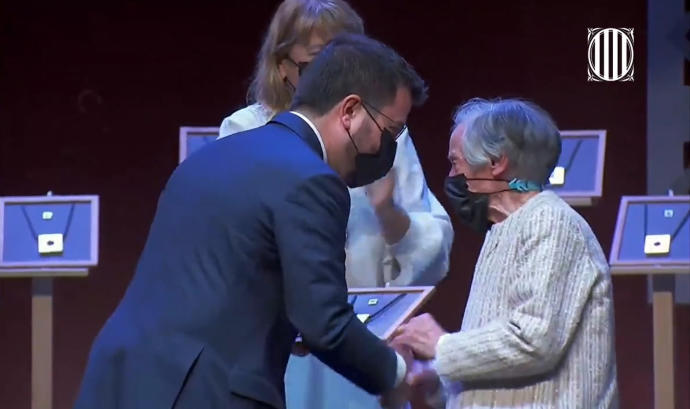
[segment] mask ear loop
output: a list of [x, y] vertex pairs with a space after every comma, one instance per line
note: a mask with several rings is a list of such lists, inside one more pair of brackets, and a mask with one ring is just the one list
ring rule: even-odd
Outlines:
[[349, 129], [345, 128], [346, 132], [347, 133], [350, 140], [352, 144], [355, 149], [356, 153], [358, 154], [360, 153], [357, 146], [352, 137], [350, 131], [349, 133]]
[[543, 186], [534, 182], [521, 180], [516, 178], [509, 181], [496, 179], [482, 178], [465, 178], [466, 181], [471, 180], [494, 181], [502, 181], [508, 183], [508, 187], [509, 188], [491, 192], [469, 192], [473, 193], [486, 194], [490, 195], [510, 191], [515, 191], [523, 193], [533, 191], [543, 191]]
[[[537, 191], [541, 192], [543, 189], [543, 185], [530, 181], [521, 180], [514, 177], [511, 181], [505, 181], [508, 182], [509, 189], [504, 190], [494, 193], [498, 193], [511, 190], [522, 192]], [[493, 157], [490, 161], [491, 166], [494, 166], [496, 163]], [[480, 179], [483, 180], [490, 180], [488, 179]]]
[[508, 181], [498, 179], [480, 178], [471, 178], [469, 179], [465, 178], [465, 183], [467, 186], [466, 188], [469, 193], [475, 194], [490, 195], [504, 192], [514, 190], [510, 188], [510, 184], [508, 189], [504, 189], [496, 191], [488, 192], [474, 192], [469, 189], [469, 184], [468, 186], [467, 181], [472, 180], [492, 181], [495, 182], [506, 182]]

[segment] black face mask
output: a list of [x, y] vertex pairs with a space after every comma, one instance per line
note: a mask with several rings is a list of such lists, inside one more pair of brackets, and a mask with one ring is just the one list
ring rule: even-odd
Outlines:
[[454, 176], [450, 176], [446, 178], [444, 188], [446, 195], [450, 201], [455, 213], [463, 223], [482, 234], [486, 233], [490, 227], [491, 223], [488, 218], [489, 193], [475, 193], [468, 190], [467, 179], [464, 174]]
[[[490, 195], [507, 191], [527, 192], [534, 191], [541, 191], [542, 187], [540, 184], [514, 179], [510, 181], [497, 179], [475, 178], [467, 179], [463, 173], [455, 176], [450, 176], [446, 178], [444, 189], [446, 194], [450, 201], [456, 214], [462, 222], [482, 234], [486, 233], [493, 223], [488, 219], [489, 201]], [[508, 188], [492, 192], [481, 193], [469, 191], [467, 180], [503, 181], [508, 184]]]
[[353, 140], [349, 130], [346, 130], [354, 147], [357, 152], [355, 159], [355, 171], [353, 176], [347, 182], [348, 186], [353, 188], [367, 185], [385, 176], [392, 167], [396, 155], [397, 147], [397, 143], [390, 132], [386, 129], [383, 129], [380, 140], [380, 147], [378, 152], [374, 154], [360, 152]]

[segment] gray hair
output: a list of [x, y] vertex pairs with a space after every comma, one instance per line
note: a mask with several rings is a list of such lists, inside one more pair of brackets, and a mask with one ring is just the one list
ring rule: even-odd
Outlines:
[[454, 129], [460, 125], [464, 126], [464, 137], [462, 141], [462, 149], [466, 162], [474, 169], [483, 167], [505, 155], [508, 160], [508, 173], [509, 177], [545, 184], [556, 165], [561, 152], [561, 138], [558, 128], [548, 113], [533, 103], [519, 99], [489, 100], [478, 98], [473, 98], [458, 108], [454, 116]]

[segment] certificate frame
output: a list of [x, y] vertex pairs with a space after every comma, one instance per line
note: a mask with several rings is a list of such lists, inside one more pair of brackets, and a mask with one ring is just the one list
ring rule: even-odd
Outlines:
[[179, 149], [178, 164], [183, 162], [195, 149], [190, 146], [193, 140], [203, 139], [206, 142], [211, 142], [217, 139], [219, 135], [219, 127], [206, 127], [184, 126], [179, 128]]
[[[606, 146], [606, 137], [607, 131], [602, 129], [594, 129], [592, 130], [561, 130], [560, 133], [562, 141], [571, 141], [573, 140], [583, 142], [589, 140], [594, 139], [596, 144], [596, 153], [590, 158], [586, 160], [594, 160], [594, 167], [593, 174], [589, 176], [594, 179], [591, 188], [581, 189], [568, 189], [568, 175], [565, 175], [565, 183], [559, 186], [547, 184], [545, 188], [551, 190], [558, 194], [561, 198], [572, 206], [591, 206], [602, 197]], [[559, 158], [557, 168], [564, 164], [563, 152]], [[583, 161], [582, 157], [578, 158], [573, 157], [574, 160]]]
[[[99, 195], [67, 195], [65, 196], [16, 196], [0, 197], [0, 269], [7, 275], [12, 275], [8, 269], [27, 272], [30, 270], [39, 272], [43, 269], [57, 268], [56, 273], [63, 273], [69, 275], [80, 275], [84, 274], [84, 268], [96, 266], [98, 262], [99, 208]], [[68, 204], [89, 204], [89, 221], [88, 257], [79, 259], [61, 259], [55, 256], [44, 260], [6, 261], [5, 246], [9, 239], [5, 234], [6, 214], [8, 206], [17, 205]], [[48, 270], [42, 270], [41, 276], [49, 276]]]
[[436, 289], [432, 286], [412, 286], [410, 287], [383, 287], [361, 288], [352, 288], [348, 290], [348, 295], [371, 295], [384, 294], [389, 295], [394, 294], [415, 295], [416, 297], [403, 312], [396, 317], [392, 319], [391, 323], [386, 328], [378, 337], [384, 340], [389, 340], [395, 331], [399, 326], [413, 317], [416, 312], [427, 302]]

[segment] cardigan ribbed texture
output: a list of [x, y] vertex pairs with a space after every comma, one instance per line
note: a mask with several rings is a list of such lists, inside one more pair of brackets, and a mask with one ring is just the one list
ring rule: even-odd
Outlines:
[[460, 332], [443, 336], [439, 341], [434, 365], [445, 386], [447, 398], [446, 408], [563, 408], [594, 409], [619, 407], [616, 374], [612, 288], [608, 265], [599, 243], [585, 220], [553, 192], [545, 191], [532, 198], [502, 222], [494, 225], [486, 237], [478, 259]]

